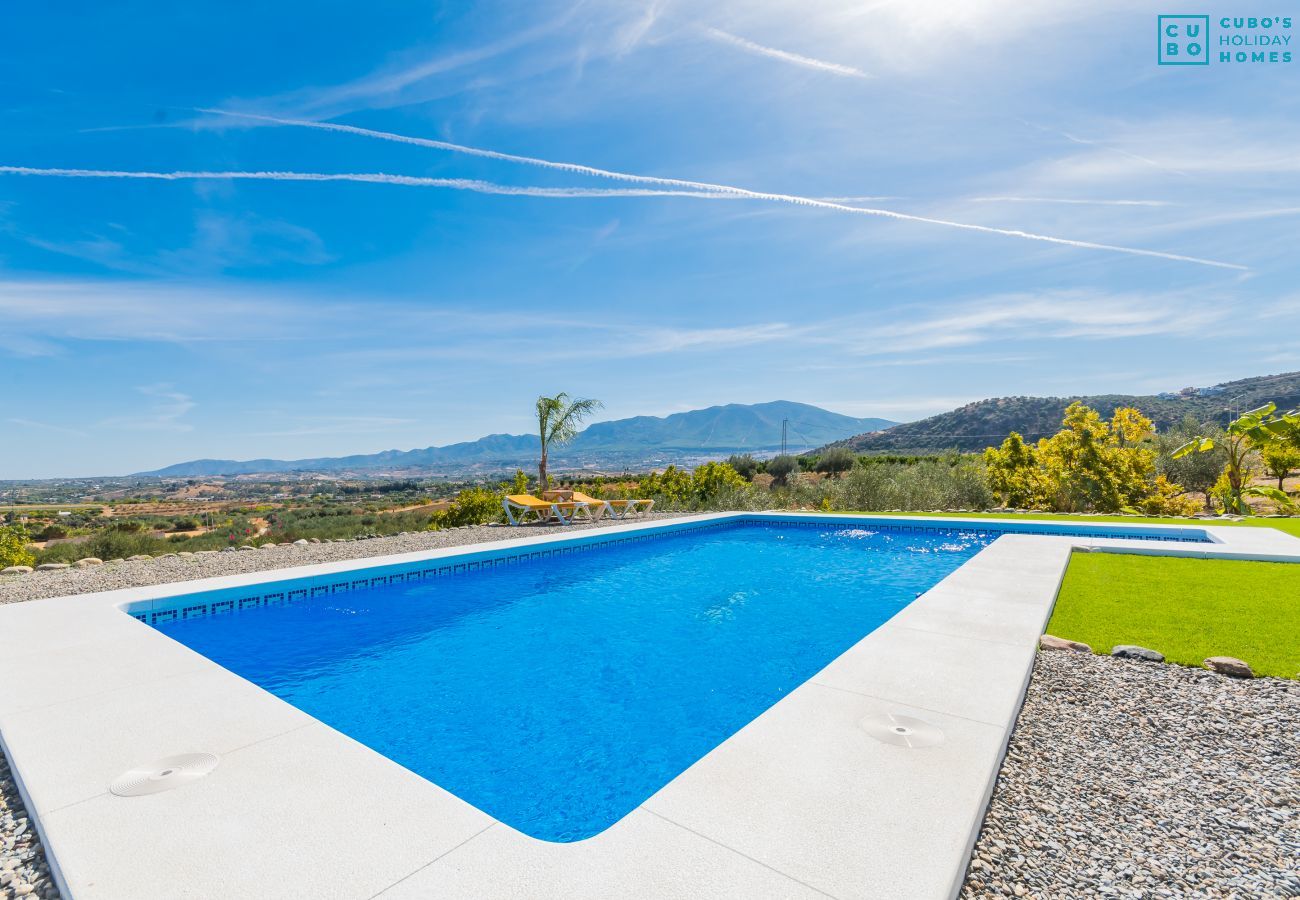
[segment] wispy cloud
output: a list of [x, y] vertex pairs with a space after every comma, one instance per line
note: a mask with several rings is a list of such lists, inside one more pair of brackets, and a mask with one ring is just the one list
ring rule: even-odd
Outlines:
[[427, 55], [405, 63], [385, 67], [370, 74], [340, 84], [308, 88], [257, 101], [260, 108], [274, 108], [300, 115], [337, 115], [359, 109], [398, 105], [411, 100], [411, 90], [440, 76], [474, 67], [520, 49], [560, 30], [577, 10], [575, 6], [559, 16], [476, 47]]
[[1033, 294], [1002, 295], [909, 321], [867, 328], [873, 339], [868, 341], [853, 337], [850, 329], [836, 328], [833, 340], [848, 340], [868, 355], [905, 353], [1025, 339], [1115, 339], [1157, 335], [1182, 336], [1203, 334], [1207, 328], [1224, 323], [1230, 315], [1228, 306], [1218, 301], [1199, 301], [1183, 295], [1110, 295], [1083, 290]]
[[137, 391], [146, 398], [147, 408], [133, 415], [111, 417], [100, 421], [98, 425], [102, 427], [147, 431], [186, 432], [194, 430], [194, 426], [180, 420], [196, 406], [190, 396], [175, 389], [168, 382], [137, 387]]
[[446, 142], [332, 123], [289, 119], [202, 108], [200, 112], [239, 117], [281, 125], [310, 128], [345, 133], [528, 165], [623, 181], [738, 195], [754, 199], [839, 211], [852, 214], [887, 218], [1085, 249], [1104, 251], [1237, 270], [1249, 270], [1247, 266], [1174, 253], [1064, 238], [1016, 229], [1000, 228], [912, 214], [872, 207], [854, 206], [795, 195], [756, 191], [730, 185], [628, 173], [589, 166], [505, 153]]
[[34, 429], [77, 437], [87, 437], [87, 432], [77, 429], [59, 425], [23, 418], [9, 418], [5, 422], [27, 429]]
[[800, 67], [830, 73], [838, 76], [865, 79], [872, 78], [872, 75], [858, 68], [814, 58], [763, 45], [713, 27], [702, 27], [702, 32], [711, 39], [736, 47], [750, 53], [767, 57]]
[[971, 202], [997, 202], [1059, 204], [1074, 205], [1109, 206], [1163, 207], [1175, 205], [1168, 201], [1154, 200], [1122, 199], [1094, 199], [1008, 196], [969, 197]]

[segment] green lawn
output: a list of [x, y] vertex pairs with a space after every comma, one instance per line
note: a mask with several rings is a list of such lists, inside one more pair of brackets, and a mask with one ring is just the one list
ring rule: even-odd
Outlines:
[[1020, 513], [985, 513], [981, 512], [961, 513], [927, 512], [888, 513], [873, 512], [850, 514], [883, 516], [892, 515], [980, 518], [1019, 518], [1068, 521], [1103, 522], [1140, 525], [1145, 524], [1161, 524], [1191, 526], [1204, 525], [1231, 527], [1271, 527], [1300, 538], [1300, 517], [1280, 518], [1249, 517], [1239, 522], [1215, 519], [1205, 520], [1135, 516], [1075, 515], [1042, 512]]
[[1104, 553], [1074, 553], [1047, 630], [1051, 634], [1089, 644], [1097, 652], [1106, 654], [1117, 644], [1136, 644], [1162, 652], [1169, 661], [1197, 667], [1207, 656], [1224, 655], [1244, 659], [1258, 675], [1300, 678], [1300, 564], [1289, 563], [1141, 556]]

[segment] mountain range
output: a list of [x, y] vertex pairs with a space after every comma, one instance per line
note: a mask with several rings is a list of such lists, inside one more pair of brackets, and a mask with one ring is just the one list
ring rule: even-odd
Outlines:
[[[803, 403], [779, 401], [751, 405], [731, 404], [658, 417], [644, 416], [594, 423], [577, 435], [574, 440], [551, 451], [551, 468], [614, 468], [688, 462], [747, 452], [764, 455], [781, 450], [783, 421], [788, 425], [788, 446], [795, 452], [897, 424], [886, 419], [849, 417]], [[492, 434], [474, 441], [402, 451], [389, 450], [371, 454], [289, 460], [266, 459], [238, 460], [199, 459], [137, 474], [144, 476], [193, 478], [209, 476], [306, 472], [363, 474], [425, 472], [463, 473], [517, 467], [529, 469], [536, 464], [539, 442], [536, 435]]]
[[1300, 371], [1227, 382], [1207, 388], [1190, 388], [1152, 395], [1084, 395], [1069, 397], [1004, 397], [977, 401], [950, 412], [833, 442], [830, 446], [845, 446], [859, 453], [920, 453], [953, 450], [974, 452], [999, 443], [1014, 429], [1030, 442], [1059, 431], [1065, 407], [1077, 400], [1109, 417], [1117, 407], [1135, 406], [1162, 430], [1190, 415], [1203, 422], [1226, 424], [1236, 412], [1244, 412], [1272, 401], [1283, 411], [1300, 406]]

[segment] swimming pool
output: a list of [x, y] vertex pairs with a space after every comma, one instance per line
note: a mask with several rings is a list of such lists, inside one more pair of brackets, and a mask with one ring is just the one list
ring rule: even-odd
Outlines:
[[[634, 539], [566, 542], [544, 552], [489, 553], [406, 566], [362, 579], [265, 584], [255, 597], [235, 590], [180, 599], [138, 616], [173, 638], [528, 835], [548, 841], [575, 841], [600, 833], [995, 539], [1003, 530], [935, 526], [899, 527], [867, 520], [845, 526], [735, 519], [724, 524], [659, 532]], [[1204, 533], [1188, 530], [1182, 540], [1205, 540]], [[1145, 536], [1114, 528], [1109, 535]]]

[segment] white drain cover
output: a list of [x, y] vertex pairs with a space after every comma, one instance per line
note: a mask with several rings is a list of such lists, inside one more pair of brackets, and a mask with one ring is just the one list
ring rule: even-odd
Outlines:
[[944, 738], [943, 732], [936, 726], [923, 720], [908, 716], [890, 713], [884, 713], [865, 717], [860, 724], [869, 735], [882, 743], [909, 748], [918, 748], [934, 746], [943, 742]]
[[161, 759], [147, 765], [134, 768], [117, 777], [110, 785], [110, 791], [115, 795], [125, 797], [149, 795], [173, 789], [197, 780], [205, 776], [215, 769], [220, 759], [211, 753], [190, 753], [175, 755]]

